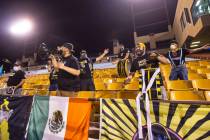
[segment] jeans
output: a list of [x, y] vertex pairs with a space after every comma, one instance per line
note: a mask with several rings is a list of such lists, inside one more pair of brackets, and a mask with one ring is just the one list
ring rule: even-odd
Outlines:
[[188, 80], [188, 73], [187, 69], [185, 65], [178, 65], [180, 66], [173, 67], [171, 70], [171, 72], [169, 78], [171, 80], [179, 80], [177, 79], [184, 80]]

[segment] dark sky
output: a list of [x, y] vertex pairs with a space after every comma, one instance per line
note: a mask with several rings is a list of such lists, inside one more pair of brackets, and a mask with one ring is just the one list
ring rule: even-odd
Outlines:
[[[167, 16], [164, 6], [163, 0], [14, 0], [16, 1], [8, 0], [4, 1], [0, 1], [0, 58], [13, 58], [20, 57], [24, 49], [24, 43], [27, 47], [26, 52], [33, 52], [38, 45], [42, 42], [46, 42], [50, 48], [65, 42], [70, 42], [74, 44], [77, 52], [82, 49], [86, 49], [90, 54], [94, 55], [103, 50], [103, 48], [111, 48], [112, 44], [111, 40], [115, 37], [117, 38], [129, 48], [133, 47], [133, 30], [130, 6], [130, 2], [133, 2], [136, 21], [136, 30], [140, 35], [167, 30]], [[26, 37], [19, 37], [13, 36], [9, 33], [8, 29], [12, 21], [22, 17], [28, 17], [32, 19], [35, 27], [32, 34]], [[177, 0], [166, 0], [167, 4], [170, 21], [171, 23], [173, 20]]]

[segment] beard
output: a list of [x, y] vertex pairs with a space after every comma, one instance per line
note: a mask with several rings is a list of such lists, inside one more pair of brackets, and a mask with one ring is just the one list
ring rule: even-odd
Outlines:
[[144, 51], [139, 51], [137, 52], [136, 53], [136, 54], [138, 57], [143, 55], [144, 53]]

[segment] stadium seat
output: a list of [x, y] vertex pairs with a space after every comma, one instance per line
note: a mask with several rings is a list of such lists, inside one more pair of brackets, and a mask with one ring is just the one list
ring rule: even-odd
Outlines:
[[197, 73], [199, 74], [203, 74], [210, 73], [210, 69], [206, 68], [202, 68], [204, 69], [197, 69]]
[[96, 83], [94, 84], [99, 83], [104, 81], [100, 78], [94, 78], [94, 83]]
[[167, 90], [171, 91], [169, 90], [193, 90], [192, 82], [189, 80], [176, 80], [172, 81], [166, 81], [166, 84]]
[[36, 90], [34, 89], [23, 89], [22, 94], [23, 95], [27, 95], [32, 96], [36, 94]]
[[124, 83], [124, 82], [126, 78], [118, 78], [117, 77], [116, 82], [123, 83]]
[[106, 83], [107, 84], [115, 82], [114, 81], [114, 79], [108, 78], [104, 78], [103, 81], [100, 81]]
[[77, 95], [78, 98], [94, 98], [94, 92], [92, 91], [79, 91]]
[[139, 82], [135, 82], [127, 84], [126, 84], [124, 88], [126, 90], [139, 90]]
[[210, 65], [210, 62], [208, 61], [199, 61], [199, 65], [201, 66], [205, 66]]
[[209, 101], [210, 101], [210, 91], [206, 91], [204, 92], [206, 100]]
[[191, 62], [186, 62], [186, 67], [197, 66], [200, 64], [196, 61], [189, 61]]
[[190, 80], [203, 79], [205, 78], [200, 75], [196, 73], [190, 73], [192, 72], [188, 73], [188, 79]]
[[141, 75], [142, 74], [138, 72], [137, 71], [134, 75], [135, 78], [139, 78]]
[[210, 79], [210, 73], [206, 73], [206, 78], [209, 79]]
[[106, 90], [106, 88], [103, 82], [98, 82], [96, 83], [95, 84], [95, 89], [98, 90]]
[[96, 91], [95, 94], [95, 98], [117, 98], [117, 93], [110, 91]]
[[142, 80], [138, 78], [140, 77], [136, 78], [138, 77], [135, 77], [131, 79], [130, 83], [134, 83], [138, 82], [139, 84], [139, 80]]
[[171, 91], [169, 94], [170, 101], [171, 100], [175, 101], [180, 100], [191, 100], [189, 101], [194, 100], [205, 100], [205, 99], [204, 95], [202, 91]]
[[199, 69], [206, 69], [208, 67], [205, 66], [201, 66], [198, 65], [189, 67], [190, 69], [187, 70], [197, 71]]
[[111, 84], [107, 84], [107, 90], [122, 90], [123, 88], [123, 84], [121, 83], [109, 83]]
[[118, 93], [117, 94], [117, 98], [122, 99], [136, 99], [136, 98], [138, 94], [138, 92], [136, 91], [122, 91]]
[[198, 80], [193, 80], [193, 81], [192, 84], [193, 82], [193, 87], [198, 90], [210, 90], [210, 79], [200, 79]]
[[52, 96], [57, 96], [57, 91], [49, 91], [49, 95]]
[[38, 95], [43, 96], [49, 95], [49, 93], [48, 89], [35, 89], [36, 93], [34, 94]]

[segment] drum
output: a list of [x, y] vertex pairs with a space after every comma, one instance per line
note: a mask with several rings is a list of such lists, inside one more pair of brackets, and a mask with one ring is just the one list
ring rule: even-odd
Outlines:
[[127, 77], [128, 76], [130, 72], [131, 64], [130, 60], [126, 59], [128, 60], [120, 60], [117, 64], [117, 72], [119, 77]]

